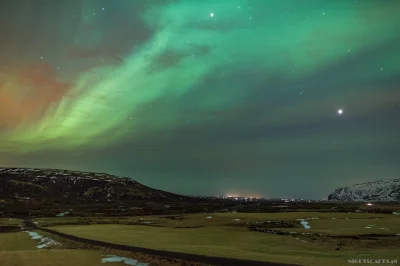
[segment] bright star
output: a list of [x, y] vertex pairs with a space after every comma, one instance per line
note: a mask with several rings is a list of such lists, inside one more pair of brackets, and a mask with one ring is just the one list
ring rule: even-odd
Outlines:
[[210, 13], [210, 17], [214, 17], [214, 13]]
[[337, 113], [340, 115], [343, 114], [343, 109], [338, 109]]

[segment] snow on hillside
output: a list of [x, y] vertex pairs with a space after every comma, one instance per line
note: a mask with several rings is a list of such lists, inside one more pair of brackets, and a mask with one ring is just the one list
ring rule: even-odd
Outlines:
[[10, 168], [4, 169], [0, 169], [0, 196], [15, 199], [28, 198], [43, 201], [43, 199], [50, 199], [60, 201], [61, 199], [74, 202], [78, 200], [91, 200], [109, 202], [113, 200], [126, 200], [159, 199], [182, 200], [182, 196], [164, 191], [150, 188], [143, 185], [130, 178], [111, 175], [103, 173], [96, 173], [51, 169]]
[[43, 169], [21, 168], [0, 168], [0, 173], [5, 174], [17, 175], [20, 174], [31, 177], [31, 181], [40, 181], [44, 178], [51, 179], [55, 181], [60, 181], [64, 179], [68, 179], [70, 181], [75, 182], [78, 180], [85, 180], [85, 179], [93, 181], [118, 182], [124, 183], [126, 182], [133, 183], [137, 183], [133, 179], [111, 175], [103, 173], [93, 173], [76, 171], [64, 170]]
[[390, 179], [374, 181], [358, 184], [356, 184], [336, 189], [333, 193], [328, 196], [328, 200], [347, 201], [400, 201], [400, 177], [395, 179]]

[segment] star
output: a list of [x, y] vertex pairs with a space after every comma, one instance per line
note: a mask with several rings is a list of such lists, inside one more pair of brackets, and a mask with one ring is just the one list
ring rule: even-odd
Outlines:
[[338, 109], [337, 113], [340, 115], [344, 114], [343, 113], [343, 109]]
[[210, 17], [214, 17], [214, 13], [210, 13]]

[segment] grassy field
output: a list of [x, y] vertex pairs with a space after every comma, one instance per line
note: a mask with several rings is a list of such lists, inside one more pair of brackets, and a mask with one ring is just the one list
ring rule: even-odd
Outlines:
[[18, 226], [22, 225], [23, 221], [21, 219], [9, 218], [0, 218], [0, 226], [14, 226], [12, 225]]
[[0, 234], [0, 265], [15, 266], [25, 265], [34, 266], [44, 265], [71, 266], [79, 265], [86, 266], [102, 265], [101, 260], [101, 252], [89, 250], [66, 250], [62, 249], [48, 250], [40, 250], [36, 248], [37, 240], [32, 240], [26, 232], [19, 232], [17, 233], [6, 233]]
[[333, 236], [346, 236], [359, 235], [372, 234], [393, 235], [400, 234], [400, 219], [396, 217], [389, 217], [391, 218], [369, 219], [342, 219], [327, 219], [309, 220], [310, 229], [296, 228], [290, 229], [290, 231], [301, 232], [320, 233], [327, 234]]
[[[169, 218], [157, 216], [123, 218], [118, 224], [76, 225], [55, 226], [51, 228], [64, 233], [91, 239], [114, 243], [157, 249], [199, 254], [213, 256], [224, 256], [234, 258], [293, 263], [308, 265], [348, 265], [347, 259], [374, 258], [397, 259], [399, 243], [399, 237], [394, 236], [390, 239], [358, 240], [347, 238], [340, 239], [325, 237], [315, 237], [303, 235], [293, 236], [273, 235], [250, 231], [243, 225], [253, 222], [270, 220], [291, 221], [314, 217], [318, 217], [318, 220], [309, 220], [312, 229], [303, 229], [300, 225], [296, 228], [288, 228], [284, 230], [313, 233], [322, 232], [327, 234], [348, 236], [375, 233], [386, 233], [390, 230], [390, 234], [400, 233], [400, 220], [398, 216], [378, 214], [352, 213], [297, 213], [288, 213], [241, 214], [237, 213], [215, 214], [198, 214], [181, 217]], [[157, 226], [127, 225], [127, 221], [134, 222], [139, 221], [157, 224]], [[366, 226], [375, 224], [375, 227], [367, 229]], [[377, 229], [385, 227], [389, 230]], [[230, 226], [235, 224], [240, 226]]]
[[13, 266], [22, 266], [26, 265], [33, 266], [53, 265], [58, 266], [96, 266], [105, 265], [101, 261], [101, 253], [96, 251], [82, 250], [45, 250], [41, 251], [29, 250], [25, 250], [23, 251], [0, 251], [0, 257], [2, 265]]
[[[193, 214], [181, 216], [146, 216], [124, 217], [86, 217], [82, 218], [78, 217], [61, 217], [41, 218], [33, 219], [40, 226], [72, 225], [77, 224], [81, 225], [88, 224], [116, 224], [153, 223], [160, 226], [171, 227], [193, 227], [206, 226], [231, 225], [250, 222], [254, 222], [270, 220], [290, 221], [298, 219], [317, 217], [321, 219], [330, 219], [334, 218], [341, 219], [363, 219], [386, 218], [396, 218], [396, 216], [387, 214], [361, 213], [330, 213], [308, 212], [284, 212], [280, 213], [239, 213]], [[212, 219], [208, 219], [207, 216], [212, 216]]]
[[[40, 240], [31, 239], [27, 232], [18, 232], [16, 233], [0, 233], [0, 265], [11, 266], [92, 266], [104, 266], [104, 264], [101, 260], [107, 257], [104, 255], [109, 255], [109, 252], [105, 252], [101, 250], [80, 249], [78, 244], [73, 248], [71, 248], [72, 243], [68, 243], [68, 245], [64, 245], [64, 243], [60, 243], [60, 246], [50, 249], [38, 249], [36, 246]], [[38, 231], [39, 234], [54, 238], [54, 236]], [[117, 255], [122, 256], [121, 252], [113, 252], [112, 255]], [[116, 266], [125, 264], [122, 263], [111, 263]]]

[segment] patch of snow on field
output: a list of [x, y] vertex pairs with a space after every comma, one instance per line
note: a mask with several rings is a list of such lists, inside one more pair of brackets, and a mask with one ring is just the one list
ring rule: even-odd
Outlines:
[[40, 249], [46, 248], [50, 248], [54, 246], [58, 245], [60, 244], [56, 241], [52, 239], [47, 237], [44, 237], [40, 239], [40, 243], [36, 247]]
[[35, 232], [27, 232], [31, 238], [32, 239], [36, 240], [40, 240], [38, 245], [36, 247], [40, 249], [46, 248], [50, 248], [54, 246], [59, 245], [60, 243], [50, 238], [46, 237], [44, 237]]
[[31, 239], [41, 239], [42, 237], [42, 236], [35, 232], [28, 232], [29, 236], [30, 234]]
[[299, 223], [303, 225], [305, 229], [310, 229], [311, 227], [307, 221], [308, 220], [317, 220], [321, 218], [315, 217], [311, 217], [313, 218], [298, 219], [297, 220], [301, 222]]
[[310, 229], [311, 227], [306, 220], [307, 219], [296, 219], [301, 222], [299, 223], [303, 225], [305, 229]]
[[71, 212], [62, 212], [64, 213], [60, 213], [55, 216], [59, 217], [63, 217]]
[[102, 258], [102, 260], [100, 260], [104, 263], [109, 262], [121, 262], [127, 265], [142, 266], [146, 266], [150, 265], [146, 263], [137, 262], [139, 261], [130, 258], [117, 256], [113, 255], [108, 255], [107, 258]]

